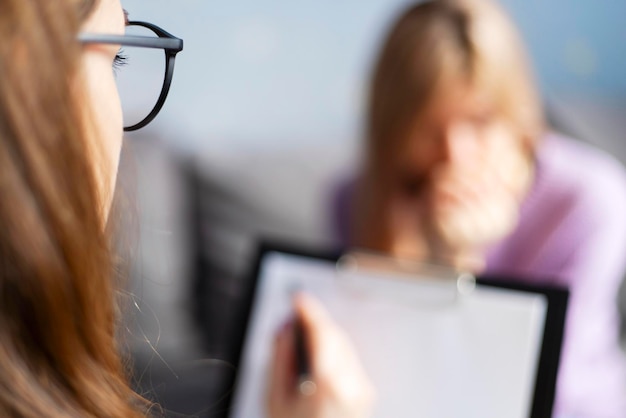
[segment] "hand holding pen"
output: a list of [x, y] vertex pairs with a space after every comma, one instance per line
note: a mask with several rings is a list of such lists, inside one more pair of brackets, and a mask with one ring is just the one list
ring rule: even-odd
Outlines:
[[298, 293], [294, 298], [295, 319], [279, 331], [276, 337], [270, 373], [268, 408], [269, 418], [366, 418], [370, 416], [374, 397], [374, 390], [357, 357], [356, 352], [344, 332], [339, 329], [319, 302], [312, 297]]

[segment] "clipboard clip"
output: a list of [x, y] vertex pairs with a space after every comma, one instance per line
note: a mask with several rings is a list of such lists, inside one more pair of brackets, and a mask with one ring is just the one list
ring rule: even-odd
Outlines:
[[[422, 290], [419, 294], [420, 304], [428, 303], [430, 305], [443, 301], [456, 301], [461, 297], [471, 294], [476, 289], [476, 279], [473, 274], [466, 272], [461, 272], [449, 266], [421, 262], [416, 260], [397, 258], [372, 252], [358, 251], [351, 251], [340, 257], [336, 264], [337, 276], [345, 283], [352, 283], [362, 289], [370, 285], [372, 290], [393, 293], [393, 298], [406, 299], [416, 298], [415, 285], [419, 284]], [[381, 286], [381, 281], [386, 282], [385, 286]]]

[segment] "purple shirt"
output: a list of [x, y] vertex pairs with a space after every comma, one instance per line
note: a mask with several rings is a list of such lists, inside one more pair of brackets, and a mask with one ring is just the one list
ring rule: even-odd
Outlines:
[[[626, 173], [620, 164], [609, 155], [590, 146], [564, 137], [552, 134], [545, 137], [537, 149], [535, 180], [521, 207], [519, 223], [512, 233], [491, 247], [487, 255], [486, 274], [520, 277], [529, 283], [566, 285], [571, 291], [565, 333], [565, 337], [557, 385], [555, 415], [567, 417], [626, 417], [626, 360], [619, 347], [619, 315], [617, 305], [617, 292], [626, 270]], [[348, 244], [350, 217], [349, 209], [353, 185], [340, 189], [333, 204], [335, 229], [342, 244]]]

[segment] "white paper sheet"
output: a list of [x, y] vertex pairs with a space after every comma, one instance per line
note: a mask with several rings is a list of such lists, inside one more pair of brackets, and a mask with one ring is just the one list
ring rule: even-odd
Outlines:
[[521, 418], [529, 415], [548, 301], [543, 295], [479, 286], [468, 295], [450, 299], [450, 285], [402, 284], [400, 288], [384, 278], [362, 277], [361, 286], [347, 285], [338, 277], [334, 262], [278, 253], [269, 253], [262, 263], [255, 303], [241, 362], [231, 418], [266, 418], [267, 370], [275, 331], [291, 316], [291, 292], [297, 287], [318, 297], [351, 338], [365, 367], [377, 390], [377, 402], [373, 418], [425, 417], [430, 418]]

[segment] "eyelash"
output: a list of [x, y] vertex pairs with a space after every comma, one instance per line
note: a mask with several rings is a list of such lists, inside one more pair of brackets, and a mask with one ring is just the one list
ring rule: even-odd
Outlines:
[[128, 56], [124, 53], [123, 49], [120, 49], [116, 55], [113, 61], [113, 67], [114, 71], [118, 71], [123, 67], [128, 64]]

